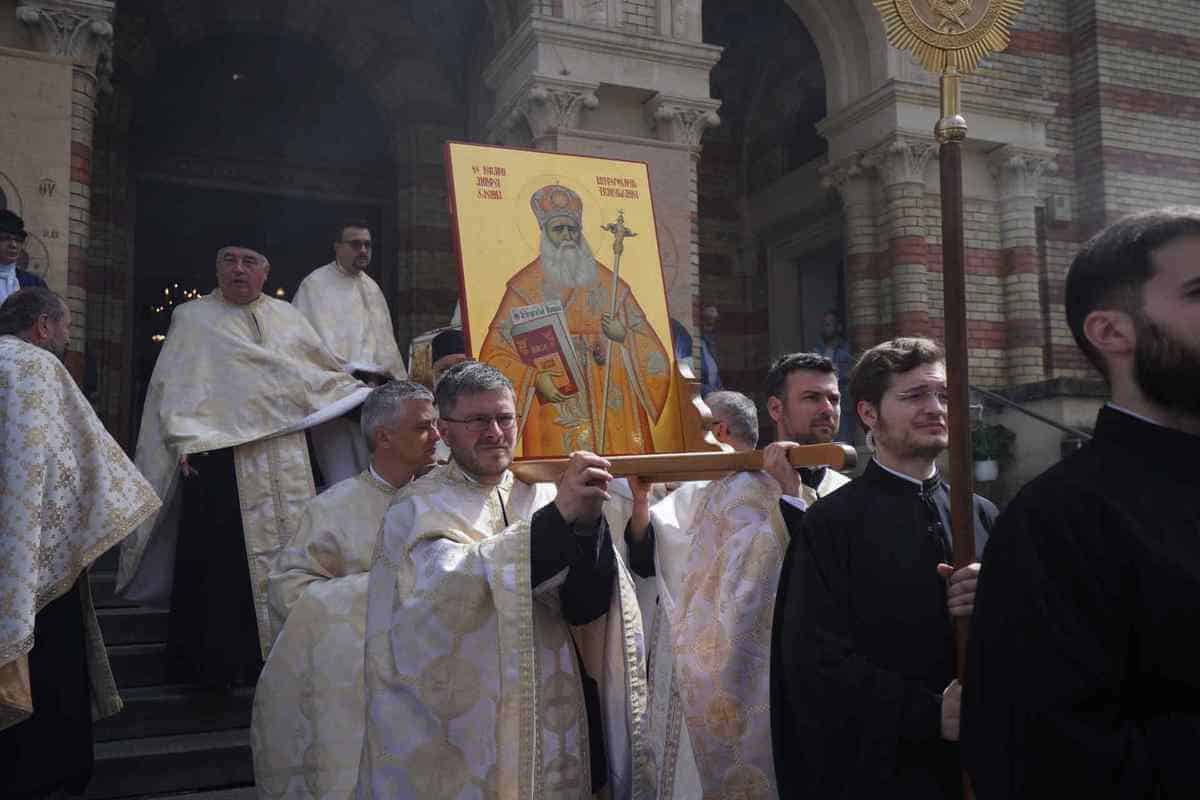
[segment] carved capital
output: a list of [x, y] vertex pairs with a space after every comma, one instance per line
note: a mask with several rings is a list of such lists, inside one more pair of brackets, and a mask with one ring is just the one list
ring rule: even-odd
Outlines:
[[905, 183], [924, 183], [924, 174], [930, 159], [937, 151], [937, 145], [931, 138], [927, 139], [909, 135], [899, 134], [891, 137], [865, 154], [862, 160], [862, 166], [877, 171], [884, 186], [889, 186]]
[[590, 24], [604, 27], [608, 26], [608, 5], [607, 0], [580, 0], [579, 7], [579, 19], [584, 22]]
[[1006, 146], [998, 149], [989, 156], [989, 170], [996, 181], [1001, 199], [1035, 198], [1040, 194], [1043, 176], [1057, 173], [1057, 166], [1054, 151], [1024, 149], [1011, 146]]
[[852, 181], [863, 177], [862, 153], [853, 153], [853, 154], [834, 163], [828, 164], [820, 168], [821, 184], [824, 188], [833, 188], [841, 194]]
[[670, 142], [684, 144], [694, 147], [698, 146], [705, 131], [720, 124], [720, 118], [717, 113], [720, 103], [714, 100], [690, 100], [657, 94], [645, 103], [645, 111], [648, 123], [660, 140]]
[[598, 107], [599, 101], [595, 92], [597, 85], [536, 79], [525, 85], [498, 118], [499, 124], [492, 126], [503, 131], [512, 130], [522, 119], [527, 123], [535, 141], [560, 129], [579, 128], [581, 114], [584, 109], [592, 110]]
[[671, 15], [671, 35], [677, 39], [686, 39], [688, 35], [687, 20], [689, 12], [689, 0], [672, 0]]
[[20, 0], [16, 10], [17, 20], [29, 28], [38, 48], [49, 54], [68, 57], [80, 68], [89, 73], [102, 77], [111, 64], [111, 52], [114, 30], [111, 22], [114, 12], [114, 3], [102, 0]]

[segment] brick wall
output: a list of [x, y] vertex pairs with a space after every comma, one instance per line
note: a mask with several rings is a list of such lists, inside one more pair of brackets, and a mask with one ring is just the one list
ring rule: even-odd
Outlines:
[[87, 346], [83, 386], [92, 394], [97, 412], [117, 441], [131, 447], [128, 408], [130, 390], [128, 329], [129, 325], [129, 274], [132, 252], [133, 222], [129, 215], [131, 190], [129, 173], [128, 128], [129, 99], [126, 93], [120, 91], [102, 95], [97, 105], [97, 121], [93, 143], [91, 208], [92, 230], [87, 262], [88, 276]]
[[406, 155], [406, 162], [400, 165], [399, 224], [402, 242], [397, 271], [397, 315], [398, 341], [404, 354], [411, 338], [433, 328], [448, 324], [459, 296], [458, 266], [450, 221], [442, 142], [463, 137], [463, 130], [446, 124], [425, 123], [409, 127], [411, 149]]

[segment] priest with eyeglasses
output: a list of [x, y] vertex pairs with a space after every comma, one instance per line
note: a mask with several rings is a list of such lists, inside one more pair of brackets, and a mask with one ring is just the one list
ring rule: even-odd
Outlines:
[[644, 652], [639, 612], [632, 580], [613, 547], [608, 462], [592, 453], [576, 452], [558, 485], [521, 483], [509, 469], [518, 431], [513, 386], [496, 368], [471, 360], [450, 368], [437, 383], [438, 427], [452, 454], [451, 461], [401, 489], [385, 517], [369, 578], [366, 638], [366, 732], [358, 786], [360, 797], [409, 798], [473, 796], [528, 797], [539, 787], [548, 796], [586, 798], [604, 790], [614, 797], [653, 796], [653, 764], [644, 729], [646, 698]]

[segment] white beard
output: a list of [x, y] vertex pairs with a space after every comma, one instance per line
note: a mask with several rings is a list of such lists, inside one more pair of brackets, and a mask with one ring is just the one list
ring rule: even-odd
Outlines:
[[567, 243], [555, 245], [543, 231], [541, 240], [540, 255], [544, 273], [543, 294], [546, 299], [561, 299], [561, 291], [565, 289], [592, 286], [598, 282], [597, 264], [586, 240], [581, 237], [578, 246]]

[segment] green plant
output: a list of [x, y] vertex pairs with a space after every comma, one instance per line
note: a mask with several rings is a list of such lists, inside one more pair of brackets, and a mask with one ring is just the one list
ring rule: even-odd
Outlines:
[[974, 426], [972, 430], [972, 438], [973, 458], [977, 461], [995, 460], [1001, 462], [1009, 460], [1012, 456], [1016, 436], [1012, 431], [1000, 424], [987, 425], [980, 423]]

